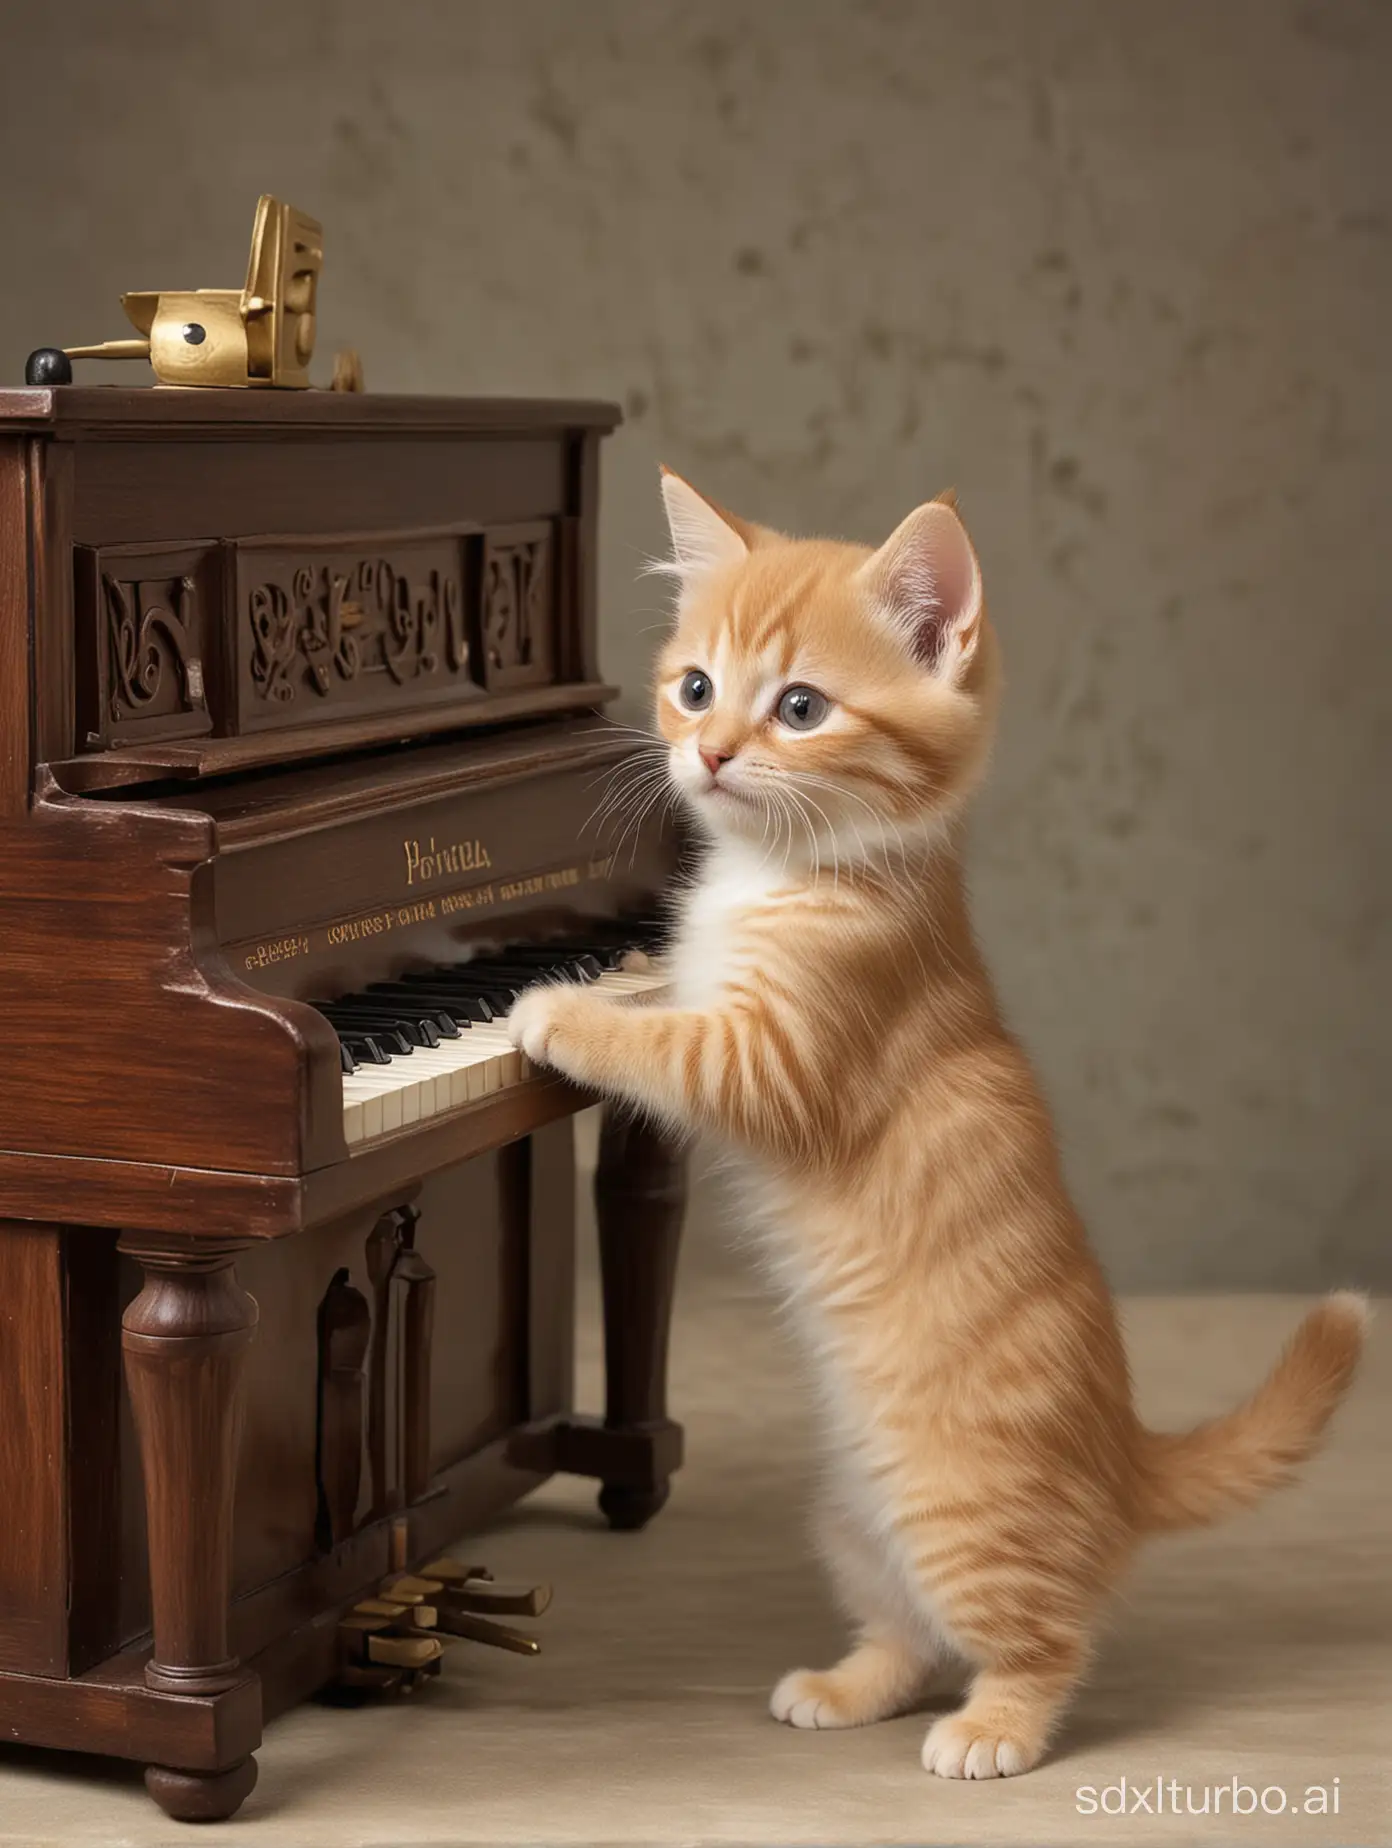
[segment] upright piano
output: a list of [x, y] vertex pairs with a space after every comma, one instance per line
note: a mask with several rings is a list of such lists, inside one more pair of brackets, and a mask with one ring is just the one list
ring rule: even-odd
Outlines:
[[594, 1477], [613, 1526], [640, 1527], [663, 1503], [682, 1443], [665, 1405], [666, 1343], [683, 1194], [680, 1152], [640, 1121], [606, 1119], [596, 1183], [606, 1322], [607, 1404], [594, 1418], [572, 1408], [574, 1113], [592, 1098], [524, 1065], [501, 1024], [518, 989], [553, 970], [633, 994], [659, 981], [653, 917], [672, 851], [651, 827], [615, 843], [587, 826], [623, 753], [596, 658], [596, 530], [600, 445], [618, 413], [606, 404], [68, 387], [0, 391], [0, 1741], [135, 1758], [169, 1814], [191, 1819], [229, 1816], [252, 1787], [263, 1720], [338, 1676], [386, 1678], [411, 1656], [347, 1615], [560, 1469]]

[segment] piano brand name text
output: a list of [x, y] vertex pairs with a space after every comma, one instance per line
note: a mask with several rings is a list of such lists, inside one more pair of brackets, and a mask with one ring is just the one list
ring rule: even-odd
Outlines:
[[408, 838], [402, 842], [406, 865], [406, 883], [408, 887], [428, 883], [446, 875], [489, 869], [493, 863], [487, 849], [478, 839], [438, 844], [432, 835], [423, 849], [420, 839]]

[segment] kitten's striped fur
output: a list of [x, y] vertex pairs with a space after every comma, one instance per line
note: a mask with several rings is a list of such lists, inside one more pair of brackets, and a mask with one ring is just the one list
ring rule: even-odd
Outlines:
[[[974, 1672], [965, 1705], [928, 1731], [923, 1763], [943, 1775], [981, 1777], [1025, 1771], [1038, 1761], [1085, 1663], [1099, 1607], [1141, 1536], [1218, 1518], [1285, 1480], [1310, 1453], [1356, 1368], [1366, 1312], [1360, 1297], [1335, 1294], [1305, 1318], [1267, 1380], [1243, 1407], [1187, 1435], [1155, 1435], [1138, 1423], [1112, 1301], [1061, 1176], [1054, 1130], [1026, 1057], [1004, 1026], [968, 917], [953, 825], [984, 766], [995, 716], [998, 654], [973, 549], [950, 499], [920, 507], [881, 549], [786, 539], [728, 516], [672, 475], [664, 478], [680, 587], [678, 622], [657, 668], [656, 709], [670, 774], [711, 842], [701, 877], [683, 899], [669, 1004], [645, 1006], [600, 1001], [582, 989], [548, 988], [523, 999], [513, 1018], [519, 1043], [566, 1074], [737, 1151], [749, 1209], [804, 1336], [820, 1393], [826, 1436], [821, 1545], [858, 1641], [834, 1669], [786, 1675], [771, 1698], [774, 1716], [808, 1728], [859, 1725], [903, 1710], [941, 1656], [963, 1658]], [[831, 699], [822, 725], [797, 732], [776, 717], [782, 692], [800, 683]], [[707, 677], [714, 696], [700, 711], [683, 707], [683, 678], [693, 669]]]

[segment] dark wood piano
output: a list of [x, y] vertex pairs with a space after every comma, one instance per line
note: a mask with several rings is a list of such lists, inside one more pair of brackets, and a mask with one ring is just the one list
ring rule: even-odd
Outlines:
[[591, 1419], [572, 1410], [573, 1115], [589, 1098], [523, 1066], [498, 1024], [516, 990], [548, 968], [640, 988], [670, 851], [651, 831], [610, 852], [585, 826], [624, 747], [593, 716], [611, 696], [597, 665], [595, 542], [600, 442], [618, 415], [605, 404], [64, 387], [0, 392], [0, 1517], [0, 1739], [143, 1760], [151, 1793], [178, 1818], [226, 1817], [252, 1788], [263, 1721], [350, 1668], [373, 1677], [342, 1615], [561, 1469], [596, 1477], [612, 1525], [638, 1527], [661, 1506], [682, 1445], [665, 1405], [666, 1340], [683, 1191], [679, 1154], [641, 1124], [606, 1121], [596, 1182], [607, 1328], [607, 1407]]

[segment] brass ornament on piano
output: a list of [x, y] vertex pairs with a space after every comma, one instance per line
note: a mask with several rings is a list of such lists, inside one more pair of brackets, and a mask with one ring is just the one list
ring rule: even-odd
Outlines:
[[[305, 389], [311, 385], [308, 370], [315, 343], [318, 282], [323, 261], [323, 226], [300, 210], [267, 194], [257, 204], [246, 284], [242, 289], [131, 291], [121, 295], [122, 307], [141, 336], [66, 348], [39, 348], [29, 356], [24, 374], [30, 386], [71, 384], [73, 358], [148, 359], [161, 386]], [[364, 390], [361, 359], [347, 348], [336, 356], [330, 390], [356, 392]]]
[[541, 1644], [531, 1633], [496, 1621], [498, 1615], [539, 1617], [550, 1605], [552, 1588], [500, 1584], [483, 1568], [440, 1557], [414, 1574], [395, 1574], [382, 1581], [378, 1596], [362, 1599], [339, 1620], [340, 1657], [336, 1686], [341, 1690], [411, 1693], [425, 1675], [439, 1673], [447, 1642], [470, 1641], [528, 1656], [539, 1654]]

